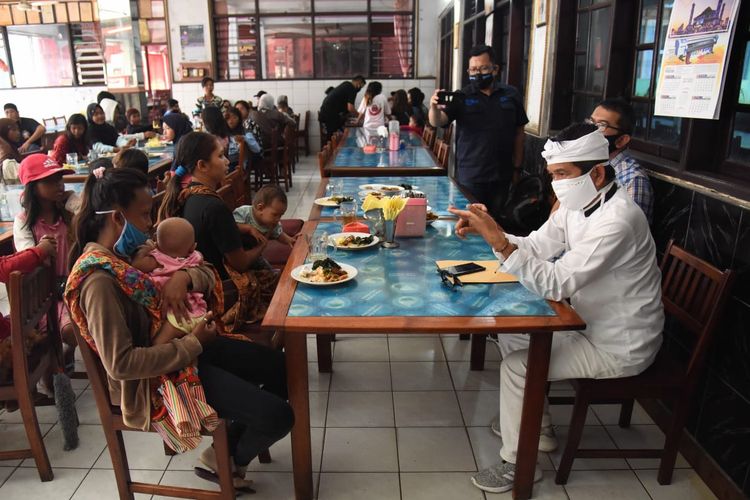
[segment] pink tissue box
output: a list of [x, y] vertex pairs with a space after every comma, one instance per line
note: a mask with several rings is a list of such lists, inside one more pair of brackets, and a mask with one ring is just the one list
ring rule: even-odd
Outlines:
[[423, 237], [425, 232], [426, 223], [427, 201], [425, 198], [409, 198], [406, 205], [397, 218], [395, 234], [396, 237]]

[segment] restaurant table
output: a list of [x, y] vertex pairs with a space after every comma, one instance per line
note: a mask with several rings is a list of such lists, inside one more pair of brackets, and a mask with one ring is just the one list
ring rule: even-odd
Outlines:
[[[150, 178], [160, 176], [165, 172], [171, 168], [174, 154], [174, 147], [170, 145], [158, 148], [140, 148], [145, 153], [149, 155], [149, 168], [148, 175]], [[89, 174], [88, 165], [84, 164], [76, 168], [76, 173], [66, 176], [66, 180], [73, 182], [84, 182]], [[152, 156], [152, 154], [157, 154], [160, 156]]]
[[349, 176], [403, 176], [408, 175], [417, 176], [432, 175], [441, 176], [447, 173], [440, 165], [432, 151], [426, 145], [420, 136], [411, 132], [402, 132], [401, 136], [405, 143], [403, 148], [396, 151], [385, 150], [369, 154], [364, 152], [358, 141], [359, 134], [363, 134], [362, 129], [350, 128], [345, 133], [340, 146], [332, 153], [329, 160], [324, 167], [324, 176], [344, 177]]
[[[424, 193], [433, 212], [442, 217], [454, 217], [446, 210], [450, 206], [464, 208], [469, 202], [469, 197], [454, 180], [446, 176], [404, 176], [400, 177], [347, 177], [340, 179], [343, 183], [342, 195], [353, 197], [358, 203], [358, 216], [362, 216], [361, 204], [362, 198], [358, 195], [362, 190], [359, 186], [378, 184], [399, 185], [403, 184], [411, 185], [413, 189]], [[314, 203], [311, 210], [308, 220], [315, 220], [334, 217], [336, 207], [322, 207]], [[315, 199], [327, 196], [327, 187], [330, 182], [330, 178], [322, 178]]]
[[[361, 127], [346, 130], [341, 143], [341, 147], [362, 147], [370, 143], [373, 133]], [[400, 141], [404, 143], [406, 147], [422, 147], [427, 146], [420, 135], [413, 131], [408, 131], [404, 130], [400, 132]]]
[[[274, 296], [263, 321], [263, 328], [284, 332], [289, 399], [296, 417], [291, 437], [295, 495], [298, 500], [313, 498], [308, 385], [307, 334], [334, 334], [339, 333], [372, 334], [404, 333], [417, 334], [461, 333], [476, 334], [529, 333], [528, 365], [519, 441], [514, 498], [525, 499], [531, 496], [553, 331], [585, 329], [584, 321], [565, 303], [546, 301], [530, 292], [518, 283], [464, 285], [454, 290], [443, 284], [436, 270], [435, 260], [492, 260], [494, 256], [490, 248], [477, 236], [460, 241], [454, 234], [452, 221], [436, 221], [421, 238], [397, 238], [400, 248], [386, 249], [379, 246], [355, 251], [337, 250], [329, 256], [339, 262], [354, 265], [359, 271], [355, 279], [337, 285], [320, 287], [297, 283], [291, 276], [291, 270], [305, 262], [308, 250], [304, 237], [298, 240], [283, 272]], [[307, 221], [302, 231], [309, 236], [338, 232], [340, 225], [334, 222]]]

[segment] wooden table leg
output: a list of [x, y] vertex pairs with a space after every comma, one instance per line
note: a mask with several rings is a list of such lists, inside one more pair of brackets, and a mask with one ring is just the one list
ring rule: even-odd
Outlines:
[[531, 332], [527, 361], [527, 370], [516, 464], [516, 471], [513, 492], [513, 498], [517, 500], [523, 500], [531, 498], [533, 486], [533, 479], [538, 451], [538, 444], [543, 413], [545, 392], [551, 350], [552, 332]]
[[484, 368], [487, 340], [487, 334], [476, 334], [471, 336], [471, 358], [470, 369], [474, 371], [482, 371]]
[[332, 347], [331, 345], [334, 335], [330, 334], [317, 334], [316, 339], [318, 359], [318, 371], [321, 373], [332, 373]]
[[313, 494], [310, 421], [309, 405], [307, 348], [306, 335], [299, 333], [291, 334], [287, 332], [285, 346], [288, 390], [289, 394], [289, 401], [293, 409], [295, 417], [295, 423], [291, 432], [293, 471], [295, 494], [296, 500], [312, 500]]

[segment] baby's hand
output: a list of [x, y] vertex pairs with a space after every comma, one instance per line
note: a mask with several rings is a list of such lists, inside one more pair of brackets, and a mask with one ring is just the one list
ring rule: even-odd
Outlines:
[[136, 254], [132, 261], [132, 266], [141, 271], [148, 274], [163, 266], [152, 256], [147, 254], [139, 256], [140, 255]]

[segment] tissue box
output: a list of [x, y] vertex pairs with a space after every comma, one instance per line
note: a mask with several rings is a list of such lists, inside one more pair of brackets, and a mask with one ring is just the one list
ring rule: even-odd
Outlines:
[[420, 237], [424, 236], [426, 224], [427, 200], [424, 198], [409, 198], [406, 205], [397, 218], [395, 233], [395, 237]]

